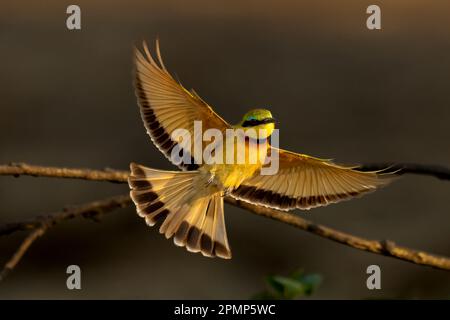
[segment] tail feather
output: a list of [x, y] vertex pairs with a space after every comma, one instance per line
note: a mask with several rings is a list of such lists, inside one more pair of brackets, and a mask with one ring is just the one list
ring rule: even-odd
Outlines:
[[157, 223], [163, 222], [158, 230], [168, 238], [173, 237], [175, 245], [186, 247], [189, 252], [200, 252], [205, 256], [212, 257], [216, 256], [227, 259], [231, 258], [231, 254], [226, 233], [223, 206], [223, 196], [222, 192], [203, 193], [197, 187], [205, 185], [198, 171], [192, 171], [176, 172], [156, 170], [132, 163], [130, 167], [132, 172], [129, 178], [130, 195], [136, 205], [138, 214], [145, 219], [148, 225], [153, 226]]

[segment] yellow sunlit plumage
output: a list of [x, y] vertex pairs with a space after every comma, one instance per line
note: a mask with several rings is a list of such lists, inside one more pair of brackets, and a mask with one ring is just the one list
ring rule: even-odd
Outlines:
[[[223, 205], [223, 197], [227, 195], [259, 205], [282, 210], [298, 209], [308, 209], [352, 198], [370, 192], [392, 181], [392, 175], [378, 172], [363, 172], [354, 167], [338, 165], [329, 160], [320, 159], [272, 147], [268, 142], [275, 127], [271, 112], [264, 109], [254, 109], [245, 114], [241, 122], [233, 127], [215, 113], [211, 107], [193, 91], [188, 91], [169, 74], [162, 61], [158, 41], [156, 51], [159, 64], [155, 61], [144, 42], [144, 54], [136, 49], [135, 55], [136, 69], [135, 85], [142, 118], [147, 131], [155, 145], [172, 161], [171, 154], [174, 148], [180, 149], [183, 156], [182, 161], [176, 164], [184, 171], [168, 171], [156, 170], [132, 163], [129, 181], [131, 197], [136, 205], [138, 213], [151, 226], [161, 221], [160, 231], [168, 238], [173, 237], [176, 245], [185, 247], [192, 252], [200, 252], [205, 256], [227, 258], [232, 258], [226, 232]], [[202, 140], [194, 130], [194, 121], [201, 121], [204, 130], [215, 129], [225, 135], [226, 129], [241, 129], [248, 137], [243, 143], [237, 140], [236, 144], [244, 143], [247, 150], [256, 146], [247, 139], [258, 141], [258, 161], [254, 163], [245, 158], [244, 163], [236, 163], [208, 164], [196, 153], [171, 136], [176, 129], [184, 129], [195, 139], [200, 139], [203, 149], [208, 143]], [[265, 157], [276, 152], [279, 158], [279, 169], [275, 175], [262, 175]], [[252, 128], [259, 132], [265, 132], [265, 136], [252, 136]]]

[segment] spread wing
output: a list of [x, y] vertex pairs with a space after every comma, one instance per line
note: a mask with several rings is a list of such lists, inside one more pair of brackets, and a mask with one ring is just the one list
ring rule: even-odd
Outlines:
[[385, 185], [394, 179], [392, 174], [383, 174], [379, 171], [373, 172], [366, 172], [358, 171], [356, 167], [348, 167], [335, 164], [329, 160], [320, 159], [271, 147], [273, 152], [279, 152], [279, 171], [273, 175], [262, 175], [258, 174], [246, 180], [236, 189], [232, 192], [232, 196], [238, 199], [260, 205], [283, 210], [296, 209], [309, 209], [314, 207], [323, 206], [362, 195]]
[[[197, 163], [201, 163], [201, 159], [196, 159], [193, 145], [195, 139], [203, 139], [194, 136], [194, 121], [201, 121], [203, 130], [214, 128], [223, 131], [231, 126], [213, 111], [211, 107], [205, 102], [193, 91], [188, 91], [169, 74], [162, 61], [158, 41], [155, 45], [159, 64], [156, 63], [144, 42], [143, 46], [144, 54], [135, 49], [136, 76], [135, 81], [136, 93], [138, 100], [142, 119], [149, 135], [156, 146], [164, 153], [166, 157], [182, 169], [193, 170], [198, 168]], [[184, 144], [172, 138], [172, 133], [177, 129], [185, 129], [190, 133], [191, 144]], [[178, 154], [189, 161], [182, 160], [181, 163], [175, 163], [171, 157], [172, 149], [178, 146], [177, 150], [181, 150]]]

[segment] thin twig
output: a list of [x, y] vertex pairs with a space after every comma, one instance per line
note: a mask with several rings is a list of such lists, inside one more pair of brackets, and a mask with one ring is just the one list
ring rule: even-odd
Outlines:
[[[256, 214], [276, 220], [293, 226], [319, 236], [348, 246], [360, 250], [391, 257], [410, 262], [415, 264], [428, 266], [445, 270], [450, 270], [450, 258], [437, 256], [425, 252], [396, 245], [394, 242], [388, 240], [380, 241], [366, 239], [342, 232], [325, 226], [319, 225], [293, 214], [258, 206], [228, 197], [226, 199], [227, 203], [243, 208]], [[129, 173], [124, 171], [56, 168], [54, 167], [44, 167], [21, 164], [8, 165], [0, 166], [0, 175], [27, 175], [38, 176], [72, 178], [101, 181], [109, 181], [119, 183], [125, 183]], [[429, 170], [423, 170], [424, 166], [421, 167], [409, 165], [406, 171], [400, 173], [411, 173], [431, 175], [446, 179], [446, 174], [445, 169], [435, 172], [431, 169], [439, 167], [428, 167]], [[24, 222], [7, 226], [0, 227], [0, 234], [5, 234], [19, 230], [36, 228], [40, 225], [37, 223]], [[364, 168], [369, 169], [385, 168], [386, 164], [378, 165], [375, 164]], [[128, 197], [126, 203], [127, 204], [131, 203]]]
[[30, 246], [37, 238], [41, 236], [50, 228], [63, 221], [78, 217], [92, 218], [98, 218], [99, 215], [107, 213], [119, 208], [123, 208], [131, 204], [132, 202], [129, 195], [120, 195], [103, 200], [95, 201], [81, 205], [69, 207], [49, 215], [36, 218], [28, 221], [6, 224], [0, 226], [0, 235], [5, 235], [22, 230], [32, 230], [19, 247], [11, 258], [5, 265], [3, 269], [0, 273], [0, 281], [3, 280], [18, 263]]
[[47, 229], [45, 226], [41, 226], [30, 233], [23, 241], [19, 247], [9, 261], [5, 265], [3, 269], [0, 273], [0, 281], [4, 280], [7, 275], [13, 270], [31, 245], [35, 240], [44, 234]]
[[408, 174], [414, 174], [434, 176], [435, 177], [442, 180], [450, 180], [450, 169], [446, 167], [437, 165], [427, 165], [408, 163], [375, 163], [371, 164], [364, 164], [357, 170], [366, 171], [382, 170], [385, 172], [394, 172], [399, 175]]
[[90, 202], [82, 205], [67, 207], [60, 211], [46, 216], [40, 216], [30, 220], [0, 225], [0, 236], [10, 234], [17, 231], [37, 229], [36, 228], [44, 224], [50, 227], [60, 222], [80, 216], [88, 218], [93, 218], [97, 217], [101, 214], [106, 213], [115, 209], [128, 206], [131, 202], [129, 195], [121, 195], [102, 200]]
[[126, 182], [129, 172], [109, 169], [99, 170], [83, 169], [51, 167], [31, 165], [23, 163], [11, 163], [7, 165], [0, 165], [0, 175], [11, 175], [18, 177], [22, 175], [40, 177], [69, 178], [97, 181], [106, 181], [116, 183], [121, 183]]

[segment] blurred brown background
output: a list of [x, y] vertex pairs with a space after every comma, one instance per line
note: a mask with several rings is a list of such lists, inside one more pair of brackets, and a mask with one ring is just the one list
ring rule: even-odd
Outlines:
[[[188, 88], [192, 87], [228, 121], [237, 122], [245, 111], [253, 107], [269, 107], [280, 122], [280, 144], [288, 149], [345, 162], [404, 161], [449, 165], [450, 75], [450, 34], [448, 1], [297, 1], [109, 1], [76, 1], [82, 11], [82, 31], [66, 30], [66, 7], [73, 2], [3, 1], [0, 6], [0, 163], [19, 161], [45, 165], [126, 169], [131, 161], [162, 169], [174, 169], [150, 142], [140, 121], [132, 86], [132, 46], [145, 39], [151, 43], [159, 35], [166, 65]], [[54, 228], [35, 243], [16, 269], [0, 286], [0, 298], [247, 298], [264, 288], [263, 277], [271, 273], [285, 274], [299, 267], [322, 274], [325, 281], [313, 298], [450, 298], [450, 273], [358, 251], [227, 205], [225, 214], [234, 258], [230, 261], [207, 259], [176, 247], [139, 219], [131, 207], [108, 215], [99, 223], [83, 220], [70, 221]], [[404, 245], [450, 256], [450, 184], [430, 177], [408, 176], [391, 186], [365, 198], [297, 214], [327, 225], [369, 238], [390, 239]], [[127, 185], [27, 177], [0, 177], [0, 224], [55, 211], [67, 204], [76, 204], [127, 192]], [[82, 291], [66, 290], [66, 266], [77, 263], [82, 269]], [[382, 31], [369, 31], [366, 27], [366, 9], [371, 3], [380, 5], [382, 12]], [[11, 256], [23, 237], [24, 233], [0, 238], [0, 259], [2, 264]], [[370, 291], [366, 288], [366, 267], [376, 263], [382, 268], [382, 290]]]

